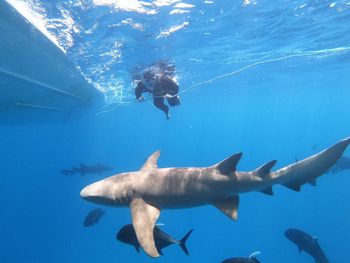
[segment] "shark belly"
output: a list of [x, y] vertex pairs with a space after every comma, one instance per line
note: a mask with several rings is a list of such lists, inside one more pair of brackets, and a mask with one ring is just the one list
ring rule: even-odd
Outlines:
[[140, 191], [140, 196], [146, 201], [162, 209], [168, 209], [187, 208], [211, 204], [214, 200], [221, 199], [228, 196], [232, 196], [238, 194], [235, 190], [238, 183], [230, 177], [224, 176], [217, 173], [211, 169], [205, 168], [164, 168], [149, 174], [147, 186]]

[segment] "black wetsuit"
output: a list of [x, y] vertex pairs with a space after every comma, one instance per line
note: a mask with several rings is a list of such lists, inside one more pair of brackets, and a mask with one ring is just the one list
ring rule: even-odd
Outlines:
[[175, 94], [178, 94], [179, 88], [179, 87], [174, 81], [169, 78], [165, 76], [162, 77], [158, 77], [154, 85], [153, 90], [147, 88], [145, 84], [140, 81], [137, 85], [135, 92], [136, 99], [140, 98], [143, 92], [149, 92], [153, 94], [153, 104], [158, 108], [164, 112], [168, 119], [169, 108], [164, 102], [164, 96], [167, 94], [174, 96], [170, 98], [166, 98], [170, 106], [175, 106], [181, 104], [179, 97]]

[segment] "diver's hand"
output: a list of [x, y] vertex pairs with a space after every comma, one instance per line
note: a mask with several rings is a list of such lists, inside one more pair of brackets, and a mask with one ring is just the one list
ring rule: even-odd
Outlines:
[[169, 99], [173, 97], [172, 95], [168, 94], [167, 93], [164, 97], [165, 99]]
[[142, 97], [141, 95], [138, 99], [139, 102], [142, 102], [144, 99], [143, 95]]

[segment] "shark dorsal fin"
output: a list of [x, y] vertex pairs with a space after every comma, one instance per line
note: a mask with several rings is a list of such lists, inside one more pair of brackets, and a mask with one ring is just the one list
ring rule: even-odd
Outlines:
[[149, 157], [146, 161], [142, 168], [140, 169], [143, 170], [151, 170], [156, 169], [158, 168], [157, 163], [158, 159], [160, 155], [160, 151], [159, 150], [155, 152], [151, 155]]
[[147, 203], [141, 198], [135, 197], [130, 204], [131, 213], [133, 226], [136, 234], [137, 239], [140, 245], [147, 254], [152, 257], [159, 257], [159, 253], [156, 247], [153, 232], [155, 223], [158, 218], [160, 213], [159, 209]]
[[231, 175], [236, 171], [236, 167], [238, 163], [242, 156], [242, 153], [237, 153], [227, 158], [215, 165], [214, 164], [215, 169], [219, 170], [221, 174], [226, 175]]
[[265, 178], [270, 172], [272, 168], [276, 163], [277, 161], [275, 160], [273, 160], [259, 167], [254, 171], [255, 175], [261, 178]]
[[238, 194], [234, 196], [228, 197], [222, 199], [218, 199], [213, 201], [212, 204], [216, 207], [227, 216], [231, 219], [236, 220], [237, 220], [238, 216], [239, 198]]
[[260, 255], [262, 253], [259, 251], [254, 251], [250, 256], [249, 254], [249, 258], [254, 258]]

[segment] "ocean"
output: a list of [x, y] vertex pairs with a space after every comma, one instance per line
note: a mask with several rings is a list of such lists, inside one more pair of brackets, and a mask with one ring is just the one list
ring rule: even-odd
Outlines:
[[[274, 195], [270, 196], [255, 192], [241, 194], [237, 221], [230, 220], [212, 205], [186, 209], [163, 210], [157, 222], [163, 224], [160, 229], [180, 240], [189, 229], [194, 229], [186, 244], [190, 254], [186, 256], [177, 244], [163, 250], [164, 256], [154, 260], [142, 251], [138, 254], [134, 248], [116, 240], [116, 234], [123, 225], [132, 223], [129, 209], [103, 206], [84, 201], [79, 195], [82, 188], [105, 177], [123, 172], [139, 170], [153, 152], [160, 150], [159, 167], [211, 166], [240, 151], [244, 154], [237, 167], [238, 171], [250, 171], [271, 160], [278, 160], [274, 170], [315, 154], [350, 135], [350, 24], [350, 1], [278, 1], [255, 0], [235, 1], [229, 0], [182, 1], [173, 0], [141, 1], [83, 0], [13, 1], [27, 9], [57, 42], [69, 60], [73, 62], [87, 81], [104, 93], [104, 100], [97, 102], [78, 117], [58, 124], [47, 123], [0, 126], [1, 175], [0, 180], [0, 201], [2, 212], [0, 218], [0, 262], [169, 262], [218, 262], [231, 257], [248, 256], [255, 251], [262, 252], [257, 258], [264, 263], [301, 263], [314, 262], [306, 252], [299, 253], [297, 247], [283, 235], [288, 228], [299, 228], [316, 238], [331, 263], [350, 263], [350, 213], [349, 170], [325, 174], [317, 179], [317, 186], [304, 185], [299, 193], [280, 185], [273, 186]], [[145, 94], [145, 102], [137, 102], [134, 95], [133, 73], [159, 60], [171, 61], [175, 66], [180, 89], [181, 106], [170, 107], [170, 119], [152, 105], [152, 95]], [[66, 176], [60, 171], [83, 164], [94, 165], [99, 163], [110, 166], [114, 170], [96, 174]], [[91, 227], [83, 227], [85, 216], [94, 208], [100, 208], [106, 212], [97, 224]], [[349, 148], [343, 155], [350, 157]]]

